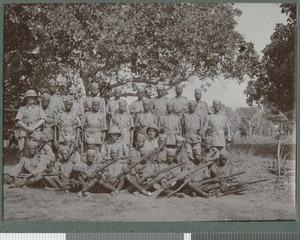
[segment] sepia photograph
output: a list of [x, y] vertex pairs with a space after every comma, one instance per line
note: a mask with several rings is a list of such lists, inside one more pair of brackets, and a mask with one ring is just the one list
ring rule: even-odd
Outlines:
[[4, 221], [148, 222], [211, 221], [285, 221], [296, 220], [296, 34], [296, 3], [98, 3], [4, 4], [3, 115], [3, 210]]

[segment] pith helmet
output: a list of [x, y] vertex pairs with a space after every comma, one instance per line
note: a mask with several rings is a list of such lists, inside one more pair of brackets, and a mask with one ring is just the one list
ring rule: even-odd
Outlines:
[[25, 98], [30, 97], [38, 97], [35, 91], [33, 90], [28, 90], [25, 94]]
[[109, 135], [114, 134], [118, 135], [120, 138], [121, 134], [121, 133], [118, 127], [114, 126], [113, 127], [112, 126], [108, 132]]
[[149, 130], [151, 129], [155, 130], [156, 134], [156, 138], [159, 134], [159, 132], [157, 127], [155, 126], [157, 125], [152, 124], [150, 125], [149, 126], [146, 130], [147, 134], [149, 134]]

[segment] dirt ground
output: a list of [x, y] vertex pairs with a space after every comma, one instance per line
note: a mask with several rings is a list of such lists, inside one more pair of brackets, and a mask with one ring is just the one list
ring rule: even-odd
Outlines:
[[[29, 220], [38, 221], [45, 220], [74, 221], [164, 221], [224, 221], [229, 220], [233, 221], [260, 220], [295, 220], [295, 177], [293, 171], [295, 166], [295, 162], [291, 160], [287, 161], [288, 174], [279, 178], [269, 173], [267, 169], [272, 163], [273, 159], [263, 158], [240, 154], [236, 155], [232, 154], [231, 158], [237, 172], [245, 169], [246, 173], [236, 178], [246, 181], [253, 179], [268, 178], [272, 178], [272, 180], [265, 182], [257, 183], [250, 185], [243, 195], [231, 195], [220, 197], [211, 197], [207, 199], [199, 197], [192, 197], [185, 195], [185, 198], [174, 197], [157, 199], [153, 197], [149, 197], [138, 194], [137, 195], [121, 193], [115, 196], [108, 194], [102, 194], [96, 193], [84, 198], [79, 198], [76, 193], [54, 192], [42, 189], [21, 188], [9, 189], [8, 185], [4, 185], [4, 221], [21, 220]], [[4, 170], [12, 166], [7, 165]]]

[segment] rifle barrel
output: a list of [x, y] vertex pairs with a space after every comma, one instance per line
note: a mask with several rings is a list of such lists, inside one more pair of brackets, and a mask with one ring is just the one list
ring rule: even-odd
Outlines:
[[173, 169], [178, 167], [186, 163], [183, 162], [178, 164], [165, 168], [151, 174], [148, 174], [150, 175], [144, 177], [143, 180], [146, 180], [150, 178], [153, 178], [160, 174]]

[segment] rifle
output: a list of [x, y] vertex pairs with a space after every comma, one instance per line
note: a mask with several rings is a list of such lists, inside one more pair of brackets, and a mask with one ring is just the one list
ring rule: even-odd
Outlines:
[[39, 147], [37, 151], [38, 152], [40, 152], [43, 148], [48, 142], [53, 141], [51, 140], [45, 140], [47, 141], [43, 141], [41, 145]]
[[160, 174], [173, 169], [185, 164], [185, 162], [181, 162], [183, 163], [179, 163], [169, 167], [156, 171], [151, 174], [148, 175], [140, 179], [143, 181], [144, 181], [150, 178], [154, 178]]
[[142, 183], [148, 179], [152, 178], [154, 179], [150, 182], [145, 184], [145, 188], [151, 187], [152, 185], [162, 179], [165, 176], [162, 176], [158, 178], [155, 178], [160, 174], [173, 169], [178, 167], [186, 163], [183, 162], [181, 163], [179, 163], [169, 167], [165, 168], [153, 173], [140, 179], [139, 182]]
[[156, 197], [170, 186], [174, 183], [175, 183], [179, 180], [186, 178], [185, 183], [185, 184], [189, 181], [191, 177], [188, 177], [192, 174], [198, 171], [203, 168], [207, 167], [207, 166], [211, 165], [211, 163], [207, 163], [198, 167], [192, 171], [178, 176], [170, 180], [165, 183], [166, 187], [162, 187], [162, 189], [159, 189], [152, 193], [153, 194], [151, 195]]
[[246, 184], [247, 185], [255, 183], [260, 182], [271, 180], [273, 179], [269, 178], [266, 178], [264, 179], [259, 179], [246, 182], [240, 182], [234, 183], [230, 185], [226, 186], [222, 186], [220, 189], [223, 194], [224, 192], [224, 196], [226, 192], [240, 188], [244, 188]]
[[122, 176], [126, 174], [136, 167], [139, 164], [143, 162], [147, 162], [152, 156], [156, 154], [164, 148], [164, 145], [161, 145], [161, 146], [155, 149], [150, 153], [142, 158], [142, 159], [133, 164], [129, 166], [128, 165], [128, 170], [124, 172], [117, 175], [116, 178], [118, 179]]
[[131, 156], [125, 156], [121, 157], [109, 162], [95, 171], [95, 173], [90, 177], [89, 177], [88, 181], [95, 177], [102, 171], [114, 163], [122, 159], [131, 158]]
[[245, 173], [245, 171], [241, 171], [236, 173], [235, 173], [225, 176], [221, 177], [217, 177], [213, 178], [203, 181], [201, 181], [201, 186], [204, 185], [211, 184], [220, 183], [222, 181], [235, 176], [240, 175]]

